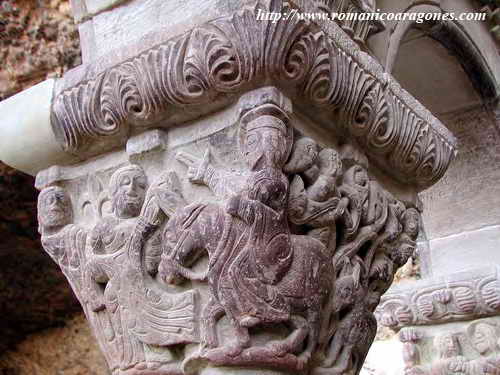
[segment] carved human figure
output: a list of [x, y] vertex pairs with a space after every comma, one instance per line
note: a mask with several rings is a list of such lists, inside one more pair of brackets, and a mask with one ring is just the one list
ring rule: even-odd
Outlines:
[[89, 261], [87, 265], [87, 280], [91, 298], [91, 307], [96, 313], [104, 309], [109, 318], [109, 325], [107, 329], [113, 332], [109, 345], [113, 346], [119, 359], [119, 366], [122, 371], [131, 368], [138, 370], [145, 368], [145, 357], [143, 344], [132, 333], [129, 328], [133, 318], [130, 311], [124, 289], [126, 285], [124, 271], [127, 266], [127, 256], [126, 245], [133, 230], [144, 201], [147, 184], [146, 177], [141, 167], [134, 165], [129, 165], [119, 169], [111, 176], [109, 187], [112, 215], [103, 218], [93, 229], [90, 234], [88, 244]]
[[109, 324], [109, 316], [102, 314], [98, 315], [89, 308], [92, 298], [88, 295], [85, 280], [85, 270], [87, 259], [85, 251], [87, 232], [82, 228], [73, 224], [73, 211], [70, 198], [63, 188], [55, 186], [42, 189], [38, 201], [38, 219], [42, 245], [47, 252], [60, 267], [67, 278], [87, 317], [94, 324], [94, 333], [100, 346], [111, 369], [117, 368], [118, 362], [114, 355], [114, 347], [109, 347], [108, 342], [114, 335]]
[[399, 339], [403, 344], [403, 358], [405, 365], [405, 369], [406, 371], [416, 366], [420, 365], [421, 358], [420, 351], [418, 344], [422, 337], [421, 332], [413, 328], [406, 328], [401, 331], [399, 335]]
[[334, 253], [337, 241], [337, 232], [336, 224], [339, 219], [343, 215], [348, 204], [348, 198], [342, 198], [337, 188], [338, 180], [342, 175], [342, 165], [339, 155], [334, 149], [326, 148], [317, 153], [318, 144], [306, 137], [302, 137], [295, 143], [290, 160], [284, 168], [286, 172], [295, 174], [290, 187], [289, 210], [289, 220], [296, 225], [306, 224], [314, 228], [308, 233], [322, 242], [328, 250], [330, 257]]
[[[319, 335], [320, 309], [332, 283], [329, 263], [323, 254], [323, 244], [307, 236], [291, 236], [287, 220], [288, 180], [282, 170], [290, 152], [292, 141], [292, 134], [287, 115], [275, 105], [265, 104], [245, 113], [240, 122], [240, 148], [250, 170], [237, 192], [227, 195], [228, 191], [217, 184], [225, 182], [218, 178], [192, 178], [192, 176], [206, 176], [209, 168], [200, 161], [184, 153], [179, 154], [179, 160], [188, 165], [192, 182], [207, 184], [220, 198], [229, 197], [225, 205], [191, 205], [180, 211], [167, 225], [166, 233], [171, 245], [164, 251], [160, 265], [160, 274], [168, 281], [176, 281], [170, 274], [175, 270], [183, 277], [201, 279], [186, 267], [195, 259], [199, 241], [195, 236], [197, 226], [202, 225], [205, 236], [203, 246], [209, 253], [208, 279], [212, 292], [212, 297], [202, 314], [202, 344], [211, 348], [219, 347], [214, 325], [222, 314], [226, 314], [236, 330], [236, 341], [215, 351], [233, 365], [238, 365], [238, 355], [250, 345], [249, 328], [262, 324], [290, 322], [294, 331], [288, 338], [270, 343], [262, 349], [271, 362], [276, 355], [286, 361], [285, 354], [299, 352], [306, 336], [309, 336], [307, 348], [300, 356], [302, 367], [314, 352]], [[221, 176], [229, 172], [217, 170], [211, 165], [209, 175]], [[182, 247], [178, 246], [180, 238], [184, 238]], [[189, 228], [182, 225], [190, 221]], [[188, 238], [183, 234], [188, 229]]]
[[369, 308], [369, 304], [364, 301], [365, 293], [354, 289], [355, 300], [351, 309], [347, 309], [345, 314], [336, 324], [333, 336], [325, 357], [320, 366], [312, 372], [316, 375], [358, 373], [362, 367], [370, 346], [374, 339], [376, 334], [377, 326], [376, 320]]
[[[264, 115], [260, 117], [258, 110], [248, 112], [240, 122], [240, 150], [249, 169], [250, 173], [232, 171], [213, 165], [210, 160], [210, 153], [208, 148], [202, 159], [193, 156], [185, 152], [180, 152], [176, 155], [177, 159], [188, 167], [187, 176], [192, 183], [206, 185], [216, 196], [226, 199], [245, 190], [248, 185], [247, 181], [249, 174], [266, 168], [282, 170], [284, 164], [289, 156], [292, 145], [293, 136], [292, 131], [285, 123], [286, 119], [278, 116]], [[275, 112], [279, 115], [282, 110], [271, 104], [267, 104], [271, 114]]]
[[415, 208], [409, 208], [404, 211], [401, 216], [402, 226], [402, 232], [397, 241], [397, 245], [391, 255], [391, 257], [397, 267], [403, 266], [414, 253], [416, 246], [416, 240], [419, 232], [420, 214]]
[[[361, 277], [362, 270], [366, 274], [370, 268], [375, 253], [386, 239], [391, 237], [392, 232], [384, 235], [383, 230], [387, 223], [390, 216], [388, 196], [375, 181], [370, 181], [366, 169], [355, 164], [345, 172], [340, 192], [350, 200], [343, 217], [344, 230], [339, 241], [339, 246], [333, 257], [333, 263], [339, 275], [353, 272]], [[361, 248], [367, 248], [367, 253], [360, 257], [359, 252]]]
[[473, 346], [481, 356], [489, 356], [495, 354], [498, 350], [497, 336], [498, 337], [497, 327], [494, 325], [485, 321], [481, 321], [470, 324], [467, 330], [468, 335], [471, 342]]
[[405, 369], [405, 375], [443, 375], [458, 374], [462, 375], [469, 374], [470, 370], [469, 364], [466, 358], [461, 355], [461, 348], [457, 336], [450, 333], [444, 333], [435, 337], [433, 342], [434, 350], [439, 354], [439, 359], [436, 360], [429, 365], [421, 365], [407, 366]]
[[431, 364], [431, 375], [443, 375], [453, 373], [464, 373], [464, 365], [467, 361], [466, 358], [461, 355], [461, 348], [457, 336], [447, 333], [435, 336], [434, 343], [434, 348], [439, 354], [440, 358]]
[[84, 305], [86, 301], [82, 287], [82, 267], [85, 262], [85, 251], [86, 232], [81, 228], [73, 224], [73, 212], [70, 198], [62, 187], [52, 186], [41, 191], [38, 200], [38, 211], [39, 231], [41, 235], [41, 242], [45, 250], [61, 268], [71, 285], [80, 302]]

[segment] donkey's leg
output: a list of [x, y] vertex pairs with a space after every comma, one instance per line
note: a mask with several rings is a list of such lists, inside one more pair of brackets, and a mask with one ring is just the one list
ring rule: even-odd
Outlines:
[[288, 353], [292, 353], [297, 354], [303, 346], [303, 343], [307, 336], [309, 332], [309, 327], [306, 319], [302, 317], [297, 315], [293, 315], [290, 320], [293, 330], [291, 334], [286, 338], [282, 340], [274, 340], [267, 344], [267, 347], [272, 351], [274, 355], [279, 356], [283, 356]]
[[321, 304], [319, 298], [314, 298], [309, 301], [308, 319], [309, 331], [308, 341], [307, 346], [304, 352], [300, 354], [300, 358], [303, 363], [306, 364], [312, 356], [316, 349], [319, 340], [320, 332], [320, 328], [321, 324], [320, 315]]
[[[344, 329], [340, 328], [335, 333], [331, 341], [329, 349], [325, 360], [322, 367], [332, 367], [339, 357], [340, 353], [342, 349], [346, 343], [344, 341], [349, 333], [347, 330], [347, 333]], [[346, 334], [344, 337], [344, 332]]]
[[224, 310], [218, 301], [214, 297], [210, 297], [210, 298], [207, 304], [203, 309], [201, 319], [201, 349], [208, 348], [216, 348], [218, 345], [218, 340], [216, 330], [216, 324], [217, 322], [223, 314]]
[[351, 354], [352, 353], [353, 345], [347, 345], [343, 347], [343, 348], [338, 359], [333, 367], [329, 369], [331, 374], [333, 375], [340, 374], [338, 375], [344, 374], [348, 369], [349, 371], [352, 367]]
[[234, 357], [242, 353], [242, 351], [250, 346], [250, 338], [248, 328], [241, 325], [238, 319], [238, 313], [240, 310], [238, 306], [238, 297], [233, 289], [227, 288], [220, 288], [219, 290], [220, 302], [231, 324], [235, 331], [235, 340], [226, 345], [224, 350], [227, 355]]
[[337, 347], [341, 348], [340, 351], [332, 363], [324, 363], [319, 367], [313, 370], [312, 373], [314, 375], [341, 375], [345, 373], [352, 368], [351, 354], [352, 352], [352, 345], [345, 346], [344, 344], [341, 344]]

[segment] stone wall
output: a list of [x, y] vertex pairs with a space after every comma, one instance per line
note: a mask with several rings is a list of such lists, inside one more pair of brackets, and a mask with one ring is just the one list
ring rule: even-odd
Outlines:
[[53, 375], [57, 374], [72, 375], [104, 375], [108, 374], [105, 363], [91, 333], [85, 317], [81, 314], [69, 320], [65, 326], [46, 330], [29, 336], [17, 346], [16, 350], [5, 353], [0, 359], [0, 375]]
[[[443, 120], [459, 141], [460, 152], [444, 178], [434, 186], [423, 192], [420, 196], [424, 204], [423, 224], [426, 235], [419, 249], [419, 258], [423, 279], [434, 280], [441, 278], [456, 279], [460, 285], [467, 285], [467, 272], [474, 276], [474, 272], [499, 263], [498, 250], [500, 223], [500, 173], [498, 167], [500, 160], [500, 125], [491, 112], [480, 106], [476, 106], [446, 115]], [[365, 366], [365, 374], [375, 373], [381, 375], [401, 374], [405, 365], [403, 358], [403, 344], [392, 329], [380, 327], [378, 341], [374, 343]], [[460, 340], [461, 347], [468, 359], [477, 359], [473, 349], [467, 352], [470, 339], [466, 337], [467, 326], [473, 326], [476, 322], [448, 322], [443, 317], [443, 322], [430, 314], [429, 319], [434, 319], [433, 325], [429, 327], [422, 326], [410, 328], [427, 337], [427, 343], [433, 334], [450, 332]], [[424, 280], [413, 285], [412, 281], [403, 277], [397, 281], [388, 294], [404, 295], [403, 290], [424, 290], [426, 285]], [[477, 312], [476, 318], [472, 317], [471, 321], [483, 317], [485, 313]], [[379, 316], [387, 313], [388, 309], [382, 309]], [[394, 366], [387, 368], [386, 361], [390, 361]], [[449, 282], [450, 288], [456, 284]], [[420, 341], [418, 347], [425, 346]], [[426, 361], [432, 362], [429, 355]]]
[[[3, 318], [0, 322], [0, 374], [5, 375], [35, 374], [39, 375], [68, 374], [106, 374], [107, 370], [76, 299], [65, 278], [53, 261], [42, 251], [37, 227], [36, 208], [37, 192], [34, 186], [34, 178], [13, 169], [0, 162], [0, 271], [0, 314]], [[69, 69], [81, 63], [78, 34], [70, 13], [69, 1], [14, 1], [6, 0], [0, 2], [0, 60], [2, 64], [0, 71], [0, 101], [49, 77], [59, 76]]]
[[25, 0], [5, 0], [0, 2], [0, 60], [2, 64], [0, 71], [0, 100], [4, 99], [49, 77], [59, 76], [69, 69], [81, 64], [80, 50], [78, 32], [73, 22], [68, 0], [41, 0], [37, 1]]

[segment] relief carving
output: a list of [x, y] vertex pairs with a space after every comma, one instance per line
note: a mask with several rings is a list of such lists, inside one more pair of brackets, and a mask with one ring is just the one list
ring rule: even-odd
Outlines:
[[[432, 329], [425, 332], [412, 328], [404, 328], [400, 333], [400, 339], [404, 344], [405, 374], [454, 374], [475, 375], [498, 374], [500, 370], [500, 361], [498, 341], [498, 320], [490, 319], [481, 319], [468, 324], [465, 331], [455, 331], [443, 332], [434, 337]], [[420, 354], [423, 351], [429, 353], [427, 361], [424, 361]]]
[[[371, 60], [346, 38], [328, 35], [315, 22], [289, 17], [278, 22], [257, 19], [258, 12], [292, 12], [291, 5], [284, 1], [275, 0], [258, 2], [254, 7], [245, 7], [233, 15], [217, 19], [145, 52], [79, 84], [66, 88], [55, 96], [53, 123], [57, 138], [66, 151], [91, 156], [122, 143], [133, 130], [156, 126], [164, 120], [166, 128], [171, 125], [171, 118], [174, 113], [181, 113], [189, 106], [192, 119], [207, 111], [211, 103], [231, 104], [228, 98], [244, 93], [245, 88], [272, 83], [327, 117], [335, 134], [356, 138], [376, 164], [403, 183], [423, 188], [432, 185], [442, 176], [455, 155], [455, 141], [443, 125], [397, 85], [391, 77], [382, 74]], [[366, 11], [374, 6], [371, 1], [362, 1], [355, 5], [351, 1], [325, 5], [336, 8], [351, 4], [354, 9], [343, 9], [338, 12]], [[343, 25], [363, 41], [372, 28], [366, 21], [356, 25]]]
[[[74, 224], [69, 195], [60, 187], [47, 187], [40, 195], [39, 207], [42, 241], [46, 250], [63, 269], [79, 298], [114, 374], [197, 374], [206, 367], [257, 368], [293, 373], [328, 374], [358, 374], [376, 333], [375, 308], [392, 281], [397, 268], [405, 264], [415, 249], [421, 213], [395, 198], [371, 177], [367, 157], [350, 144], [326, 148], [294, 129], [290, 101], [275, 88], [261, 88], [240, 99], [240, 115], [233, 141], [239, 146], [239, 167], [223, 165], [208, 147], [196, 152], [192, 149], [169, 150], [173, 164], [164, 164], [162, 173], [147, 173], [149, 166], [121, 165], [110, 174], [107, 188], [91, 196], [110, 200], [110, 212], [97, 211], [92, 225], [81, 228]], [[78, 191], [79, 182], [70, 182], [67, 189]], [[186, 194], [187, 190], [203, 192], [201, 200], [196, 194]], [[86, 178], [82, 186], [92, 186]]]
[[464, 274], [460, 273], [436, 279], [417, 281], [417, 285], [413, 284], [411, 288], [394, 288], [382, 298], [381, 303], [376, 312], [382, 325], [393, 328], [398, 328], [408, 325], [426, 325], [442, 322], [466, 320], [498, 314], [500, 307], [500, 294], [498, 270], [494, 268], [481, 268]]

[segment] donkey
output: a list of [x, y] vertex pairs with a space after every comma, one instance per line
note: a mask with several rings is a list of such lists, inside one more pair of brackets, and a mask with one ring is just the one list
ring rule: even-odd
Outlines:
[[[165, 283], [179, 284], [187, 280], [208, 282], [211, 292], [210, 300], [202, 311], [201, 326], [201, 348], [215, 348], [219, 347], [215, 324], [224, 314], [228, 317], [236, 332], [236, 341], [223, 347], [224, 352], [234, 357], [250, 346], [250, 339], [248, 329], [264, 322], [255, 318], [238, 319], [238, 305], [246, 296], [227, 288], [223, 281], [226, 264], [235, 258], [244, 246], [246, 239], [246, 227], [244, 223], [227, 213], [223, 206], [216, 204], [205, 204], [195, 203], [179, 209], [168, 222], [163, 231], [163, 246], [158, 275]], [[275, 297], [282, 301], [284, 314], [273, 315], [264, 323], [288, 323], [293, 327], [293, 331], [287, 338], [269, 343], [267, 347], [275, 355], [282, 356], [288, 353], [299, 354], [298, 359], [305, 365], [315, 351], [320, 333], [322, 309], [325, 305], [333, 287], [334, 275], [331, 259], [327, 259], [325, 246], [319, 241], [309, 236], [292, 235], [290, 240], [293, 248], [293, 259], [287, 273], [272, 288]], [[208, 268], [203, 271], [194, 271], [193, 266], [203, 255], [208, 255]], [[307, 348], [301, 353], [303, 342], [307, 337]]]

